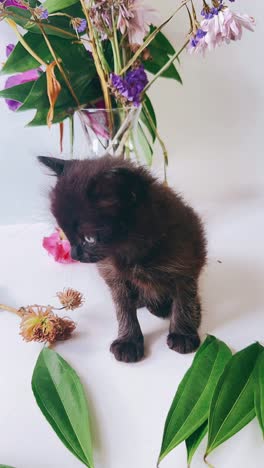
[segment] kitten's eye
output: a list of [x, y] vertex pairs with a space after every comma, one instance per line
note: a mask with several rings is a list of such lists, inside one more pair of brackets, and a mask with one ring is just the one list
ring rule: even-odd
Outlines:
[[90, 236], [85, 236], [84, 238], [85, 242], [89, 244], [90, 245], [95, 245], [96, 243], [96, 239], [94, 237]]

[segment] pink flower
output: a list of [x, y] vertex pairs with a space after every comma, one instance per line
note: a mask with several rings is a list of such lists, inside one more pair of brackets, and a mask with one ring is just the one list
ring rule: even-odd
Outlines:
[[142, 0], [125, 0], [119, 7], [119, 12], [117, 26], [120, 30], [122, 34], [128, 33], [128, 37], [130, 45], [142, 45], [146, 36], [150, 29], [150, 25], [154, 25], [157, 24], [159, 18], [157, 12], [154, 8], [144, 5]]
[[47, 250], [49, 254], [53, 256], [56, 262], [65, 264], [72, 263], [77, 263], [71, 257], [71, 249], [70, 244], [63, 233], [59, 228], [56, 228], [56, 231], [48, 237], [44, 237], [42, 245]]
[[255, 22], [254, 18], [245, 14], [243, 15], [232, 11], [225, 6], [211, 17], [205, 19], [201, 22], [199, 31], [204, 32], [197, 38], [197, 34], [192, 38], [187, 48], [190, 53], [200, 53], [204, 54], [207, 49], [211, 50], [225, 43], [229, 43], [232, 41], [240, 40], [242, 36], [243, 28], [254, 31]]
[[201, 29], [208, 33], [204, 37], [204, 41], [208, 46], [209, 50], [224, 43], [228, 43], [232, 41], [240, 40], [242, 36], [243, 27], [249, 30], [254, 31], [255, 22], [253, 18], [245, 14], [243, 15], [232, 11], [228, 8], [224, 8], [223, 10], [219, 11], [218, 15], [216, 15], [211, 19], [207, 19], [203, 20], [201, 24]]

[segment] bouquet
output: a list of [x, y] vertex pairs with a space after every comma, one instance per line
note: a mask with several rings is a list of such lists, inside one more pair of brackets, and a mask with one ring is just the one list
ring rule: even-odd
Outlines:
[[[160, 24], [159, 14], [143, 0], [47, 0], [43, 2], [36, 0], [0, 0], [0, 18], [12, 28], [17, 39], [17, 44], [7, 44], [6, 50], [7, 58], [1, 73], [10, 75], [0, 96], [5, 98], [10, 109], [17, 112], [36, 108], [35, 118], [27, 125], [33, 126], [59, 124], [62, 136], [64, 122], [68, 118], [72, 136], [75, 113], [81, 115], [84, 128], [91, 127], [97, 138], [107, 140], [106, 152], [114, 148], [115, 155], [118, 151], [112, 140], [116, 130], [116, 111], [121, 112], [123, 117], [122, 128], [118, 133], [122, 145], [121, 154], [125, 157], [130, 157], [132, 153], [151, 164], [154, 144], [157, 139], [163, 150], [165, 170], [168, 162], [166, 147], [158, 131], [155, 110], [148, 96], [149, 88], [160, 78], [174, 79], [176, 83], [182, 83], [178, 68], [180, 55], [185, 49], [191, 54], [202, 53], [241, 38], [243, 28], [254, 30], [254, 18], [234, 12], [229, 6], [234, 0], [206, 0], [201, 1], [183, 0], [177, 4], [174, 12]], [[183, 8], [186, 12], [186, 33], [179, 48], [175, 49], [162, 30]], [[131, 116], [136, 115], [136, 124], [131, 131]], [[137, 140], [133, 135], [136, 126]]]

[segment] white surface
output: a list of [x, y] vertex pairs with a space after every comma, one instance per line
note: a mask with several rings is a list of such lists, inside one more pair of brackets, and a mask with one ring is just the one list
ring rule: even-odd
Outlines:
[[[185, 86], [181, 87], [163, 80], [154, 87], [152, 94], [158, 113], [161, 131], [170, 151], [170, 181], [202, 215], [206, 223], [209, 241], [209, 264], [201, 282], [201, 291], [204, 308], [202, 334], [211, 333], [225, 340], [235, 351], [257, 340], [263, 340], [264, 320], [263, 316], [264, 302], [263, 284], [264, 266], [263, 231], [264, 174], [263, 151], [263, 89], [264, 69], [262, 60], [264, 3], [257, 0], [239, 0], [231, 7], [255, 15], [258, 24], [256, 34], [246, 32], [241, 42], [219, 49], [204, 60], [183, 55], [181, 71]], [[85, 385], [92, 413], [96, 468], [154, 468], [160, 446], [164, 421], [173, 396], [182, 377], [194, 356], [180, 356], [169, 350], [165, 343], [168, 324], [141, 310], [140, 318], [146, 341], [147, 357], [142, 363], [131, 365], [117, 363], [107, 349], [115, 337], [116, 323], [109, 294], [93, 266], [79, 265], [66, 266], [55, 264], [41, 248], [41, 238], [51, 230], [51, 224], [21, 225], [49, 219], [46, 195], [48, 181], [35, 162], [36, 154], [57, 153], [58, 133], [56, 126], [49, 132], [45, 129], [24, 129], [22, 125], [30, 119], [30, 113], [13, 114], [7, 111], [4, 102], [0, 100], [0, 188], [0, 223], [4, 225], [0, 230], [1, 302], [19, 306], [34, 302], [51, 303], [57, 291], [68, 285], [81, 290], [86, 296], [86, 305], [72, 316], [78, 321], [78, 330], [74, 339], [55, 348], [75, 367]], [[18, 335], [18, 318], [1, 311], [0, 344], [1, 365], [0, 416], [0, 462], [20, 468], [77, 468], [81, 465], [64, 447], [50, 428], [35, 405], [30, 387], [32, 371], [41, 346], [37, 344], [25, 344]], [[263, 465], [264, 444], [255, 420], [236, 437], [216, 450], [209, 459], [217, 468], [258, 468]], [[183, 444], [162, 462], [163, 468], [186, 467]], [[168, 27], [170, 38], [180, 43], [181, 24], [176, 22]], [[2, 53], [5, 43], [15, 39], [2, 22], [0, 28]], [[175, 6], [175, 0], [162, 1], [164, 15]], [[194, 461], [193, 468], [203, 467], [201, 448]]]
[[[144, 309], [139, 312], [139, 317], [145, 337], [147, 354], [146, 359], [135, 365], [118, 363], [108, 351], [109, 346], [116, 333], [116, 323], [113, 308], [108, 290], [98, 275], [94, 265], [58, 265], [41, 249], [41, 238], [49, 232], [50, 226], [41, 224], [33, 225], [7, 226], [0, 228], [0, 251], [2, 276], [1, 301], [16, 306], [26, 305], [30, 303], [54, 303], [56, 292], [66, 286], [74, 287], [83, 292], [87, 300], [83, 308], [71, 314], [79, 324], [74, 339], [55, 347], [76, 370], [81, 377], [86, 389], [92, 415], [96, 468], [155, 468], [155, 462], [159, 451], [165, 418], [178, 384], [192, 361], [193, 355], [181, 356], [166, 347], [167, 322], [153, 316]], [[263, 315], [264, 294], [263, 289], [264, 265], [263, 236], [264, 225], [262, 213], [263, 199], [262, 195], [242, 194], [235, 200], [227, 200], [207, 213], [207, 226], [209, 241], [209, 265], [201, 280], [201, 291], [204, 308], [204, 314], [201, 334], [211, 333], [227, 342], [235, 351], [257, 340], [263, 341], [264, 320]], [[0, 343], [1, 368], [0, 431], [1, 441], [0, 462], [10, 464], [18, 468], [77, 468], [81, 465], [63, 446], [46, 422], [37, 407], [30, 389], [31, 374], [42, 345], [24, 343], [18, 333], [19, 319], [8, 312], [1, 312]], [[256, 419], [237, 436], [216, 450], [209, 458], [216, 468], [258, 468], [263, 465], [264, 443]], [[186, 460], [183, 444], [161, 463], [163, 468], [186, 467]], [[203, 467], [201, 447], [193, 463], [194, 468]]]

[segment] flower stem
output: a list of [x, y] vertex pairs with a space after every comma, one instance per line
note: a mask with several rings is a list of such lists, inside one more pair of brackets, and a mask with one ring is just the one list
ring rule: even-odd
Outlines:
[[214, 466], [208, 462], [207, 457], [207, 453], [204, 457], [204, 461], [206, 465], [210, 468], [214, 468]]
[[111, 102], [108, 85], [98, 53], [92, 24], [88, 9], [87, 8], [84, 0], [80, 0], [81, 5], [86, 18], [88, 28], [88, 32], [92, 49], [92, 52], [95, 65], [101, 84], [106, 108], [111, 109]]
[[0, 309], [14, 313], [19, 316], [21, 316], [21, 313], [15, 308], [2, 304], [0, 304]]
[[152, 32], [134, 54], [133, 56], [125, 66], [120, 72], [121, 75], [125, 73], [135, 62], [141, 54], [145, 48], [149, 45], [156, 36], [164, 27], [164, 26], [168, 24], [171, 20], [177, 13], [179, 11], [191, 0], [184, 0], [178, 8], [158, 27]]
[[116, 26], [115, 21], [113, 8], [111, 8], [112, 19], [113, 31], [113, 38], [111, 41], [111, 43], [113, 51], [115, 66], [115, 73], [118, 74], [120, 73], [121, 67], [121, 61], [120, 57], [118, 41], [117, 34]]
[[[62, 34], [71, 38], [75, 39], [77, 38], [76, 34], [70, 32], [66, 30], [50, 24], [49, 23], [45, 23], [45, 29], [47, 29], [51, 31], [62, 33]], [[16, 13], [11, 12], [10, 10], [6, 10], [5, 13], [7, 17], [9, 17], [20, 20], [25, 20], [25, 17]], [[39, 25], [40, 21], [32, 18], [30, 18], [27, 24], [32, 24]], [[83, 38], [82, 37], [82, 41], [90, 42], [89, 39]], [[53, 16], [52, 14], [48, 16]]]
[[15, 22], [11, 19], [10, 18], [6, 18], [5, 20], [14, 31], [18, 39], [21, 44], [27, 51], [40, 65], [45, 66], [47, 65], [31, 48], [27, 43], [23, 37], [19, 32]]
[[189, 43], [189, 40], [185, 42], [181, 49], [172, 56], [171, 57], [167, 62], [159, 71], [148, 84], [147, 84], [142, 93], [144, 95], [157, 79], [167, 70], [170, 66], [179, 56]]

